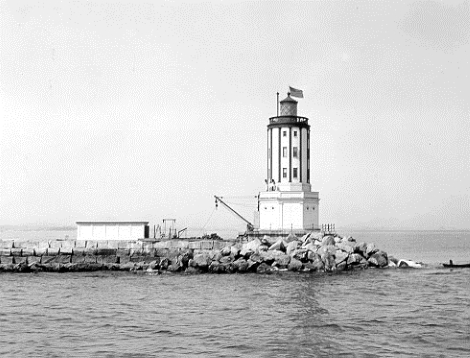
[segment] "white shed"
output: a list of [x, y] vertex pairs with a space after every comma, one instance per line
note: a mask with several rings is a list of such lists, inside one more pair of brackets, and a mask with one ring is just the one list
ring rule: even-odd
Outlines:
[[108, 222], [100, 221], [92, 222], [94, 221], [88, 221], [86, 222], [77, 222], [77, 240], [135, 240], [149, 237], [149, 222], [133, 221]]

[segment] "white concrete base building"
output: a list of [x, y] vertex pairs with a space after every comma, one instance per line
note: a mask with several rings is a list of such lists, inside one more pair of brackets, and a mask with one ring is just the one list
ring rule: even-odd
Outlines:
[[267, 151], [267, 189], [259, 194], [259, 210], [256, 216], [260, 215], [259, 220], [255, 220], [258, 231], [309, 231], [319, 229], [319, 193], [311, 191], [310, 176], [310, 127], [308, 123], [308, 118], [297, 116], [297, 102], [288, 94], [287, 98], [280, 102], [280, 116], [270, 118], [268, 126]]
[[149, 222], [131, 221], [110, 222], [98, 221], [97, 222], [90, 221], [86, 222], [77, 222], [77, 240], [135, 240], [149, 237]]

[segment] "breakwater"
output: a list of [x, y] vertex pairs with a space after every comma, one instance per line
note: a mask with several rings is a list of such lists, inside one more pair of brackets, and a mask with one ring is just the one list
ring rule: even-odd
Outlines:
[[266, 237], [246, 242], [238, 242], [219, 240], [189, 240], [143, 241], [110, 241], [54, 240], [36, 240], [22, 241], [6, 240], [0, 241], [0, 272], [26, 272], [49, 271], [58, 272], [79, 271], [114, 270], [155, 272], [216, 273], [254, 272], [261, 273], [272, 273], [277, 271], [332, 272], [369, 268], [408, 267], [419, 267], [414, 262], [397, 260], [378, 248], [372, 243], [357, 242], [354, 238], [335, 235], [324, 235], [320, 233], [310, 233], [299, 239], [292, 235], [286, 238], [272, 238]]

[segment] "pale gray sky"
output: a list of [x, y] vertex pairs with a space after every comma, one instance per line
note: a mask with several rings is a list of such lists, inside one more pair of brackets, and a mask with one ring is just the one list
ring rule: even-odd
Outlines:
[[[470, 229], [470, 43], [470, 1], [443, 1], [247, 2], [65, 1], [0, 1], [0, 224], [44, 223], [49, 224], [72, 224], [78, 220], [148, 220], [155, 224], [165, 217], [175, 217], [181, 225], [199, 227], [205, 224], [214, 207], [213, 195], [254, 196], [262, 189], [266, 171], [266, 127], [269, 117], [276, 115], [276, 91], [284, 97], [289, 85], [304, 90], [305, 99], [299, 102], [299, 114], [310, 118], [312, 134], [311, 152], [312, 185], [320, 194], [320, 221], [341, 226], [433, 229], [442, 227]], [[210, 226], [244, 228], [244, 224], [220, 208], [212, 217]], [[250, 208], [243, 211], [252, 219]]]

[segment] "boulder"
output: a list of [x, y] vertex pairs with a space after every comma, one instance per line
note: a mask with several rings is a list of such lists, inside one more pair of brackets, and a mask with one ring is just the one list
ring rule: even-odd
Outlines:
[[222, 264], [227, 264], [233, 262], [233, 258], [230, 256], [224, 256], [218, 260]]
[[335, 245], [335, 242], [334, 237], [329, 235], [330, 236], [327, 236], [323, 237], [322, 242], [322, 246]]
[[336, 265], [336, 271], [343, 271], [345, 270], [347, 266], [346, 261], [344, 261]]
[[[136, 263], [128, 261], [130, 262], [128, 262], [124, 264], [120, 264], [119, 269], [125, 271], [130, 271], [134, 269]], [[83, 264], [81, 265], [85, 265], [87, 264]]]
[[34, 256], [36, 255], [35, 253], [35, 249], [33, 248], [23, 248], [22, 252], [22, 256], [26, 257], [30, 256]]
[[411, 260], [399, 260], [398, 265], [396, 265], [400, 268], [421, 268], [422, 266], [422, 265]]
[[247, 243], [246, 243], [242, 246], [242, 250], [245, 249], [253, 252], [257, 252], [259, 248], [260, 244], [261, 246], [261, 241], [257, 238], [253, 240]]
[[230, 246], [226, 246], [221, 250], [221, 254], [224, 256], [227, 256], [231, 254], [231, 250]]
[[300, 243], [299, 241], [293, 241], [289, 242], [286, 248], [286, 254], [287, 254], [292, 256], [295, 250], [299, 247]]
[[245, 273], [244, 272], [248, 271], [248, 263], [245, 259], [241, 258], [240, 258], [233, 262], [233, 264], [236, 268], [236, 272], [237, 271], [241, 273]]
[[261, 264], [264, 260], [260, 253], [255, 253], [251, 255], [250, 260], [258, 264]]
[[335, 244], [342, 242], [342, 238], [338, 236], [335, 236], [334, 238]]
[[262, 244], [262, 245], [259, 246], [258, 251], [267, 251], [269, 250], [269, 246], [267, 245]]
[[348, 253], [353, 253], [354, 251], [354, 243], [350, 242], [341, 242], [336, 244], [336, 247], [341, 250]]
[[346, 264], [346, 262], [349, 256], [349, 253], [345, 252], [341, 250], [337, 250], [335, 254], [335, 259], [336, 265], [341, 264], [339, 263], [345, 262], [345, 266]]
[[254, 251], [244, 248], [243, 247], [240, 251], [240, 256], [246, 259], [249, 259], [254, 252]]
[[170, 263], [168, 259], [168, 258], [164, 257], [166, 258], [161, 258], [160, 263], [160, 269], [165, 270], [167, 269]]
[[259, 254], [262, 258], [262, 261], [267, 264], [270, 265], [275, 261], [275, 257], [272, 253], [271, 251], [261, 252], [260, 250]]
[[273, 272], [273, 268], [265, 263], [261, 263], [257, 268], [256, 271], [259, 274], [269, 274]]
[[285, 254], [277, 256], [276, 257], [274, 263], [271, 265], [273, 265], [280, 268], [287, 268], [291, 260], [291, 258], [289, 255]]
[[231, 255], [233, 259], [234, 259], [238, 258], [240, 251], [240, 249], [235, 246], [231, 246], [230, 249], [231, 250], [230, 257]]
[[312, 262], [317, 261], [321, 261], [321, 257], [318, 253], [310, 251], [308, 251], [307, 256], [308, 261]]
[[359, 242], [358, 244], [357, 242], [354, 248], [354, 253], [357, 253], [363, 256], [366, 256], [367, 244], [368, 243], [363, 242]]
[[302, 263], [301, 261], [294, 258], [291, 258], [291, 259], [288, 265], [288, 270], [293, 271], [300, 271], [302, 267]]
[[379, 251], [377, 247], [376, 247], [374, 243], [368, 243], [366, 249], [365, 254], [364, 256], [368, 258], [372, 256], [374, 254]]
[[388, 265], [388, 257], [380, 253], [374, 253], [368, 260], [369, 264], [370, 264], [373, 266], [382, 268]]
[[202, 254], [198, 254], [194, 255], [194, 256], [190, 265], [190, 266], [199, 268], [204, 270], [207, 269], [210, 263], [210, 259], [208, 254], [206, 253], [200, 253]]
[[311, 263], [309, 263], [309, 268], [313, 271], [324, 271], [325, 267], [325, 266], [322, 260], [320, 259], [318, 260], [316, 260]]
[[322, 256], [327, 253], [333, 255], [336, 253], [337, 249], [338, 248], [334, 245], [327, 245], [325, 246], [321, 246], [317, 251], [317, 255], [318, 253], [321, 257]]
[[281, 238], [274, 243], [274, 244], [269, 247], [269, 250], [273, 250], [286, 251], [287, 243]]
[[324, 264], [324, 268], [325, 272], [330, 272], [335, 271], [336, 262], [335, 259], [334, 255], [328, 252], [325, 253], [325, 254], [321, 256]]
[[167, 268], [167, 271], [172, 272], [179, 272], [181, 269], [181, 267], [179, 263], [177, 262], [173, 262], [175, 263], [171, 263]]
[[250, 259], [247, 260], [247, 262], [248, 266], [247, 271], [256, 271], [256, 270], [259, 265], [259, 263], [254, 261]]
[[190, 266], [186, 268], [185, 271], [186, 274], [198, 274], [202, 272], [201, 270], [195, 267], [192, 267]]
[[292, 233], [291, 232], [285, 240], [288, 243], [295, 241], [299, 241], [299, 238]]
[[298, 249], [294, 251], [292, 257], [302, 262], [307, 262], [308, 260], [308, 251], [305, 249]]
[[209, 272], [214, 273], [223, 273], [225, 272], [225, 268], [224, 265], [219, 263], [220, 262], [214, 261], [212, 262], [211, 262], [208, 269], [209, 269]]
[[351, 253], [353, 254], [350, 254], [347, 260], [347, 265], [353, 265], [358, 264], [365, 260], [361, 255], [356, 253]]
[[305, 249], [312, 252], [316, 252], [318, 250], [318, 246], [316, 246], [316, 245], [312, 243], [308, 243], [308, 244], [304, 246]]
[[343, 241], [352, 242], [356, 242], [356, 240], [351, 236], [349, 236], [345, 238], [344, 237]]

